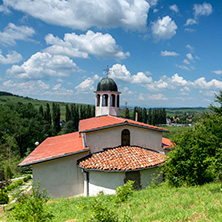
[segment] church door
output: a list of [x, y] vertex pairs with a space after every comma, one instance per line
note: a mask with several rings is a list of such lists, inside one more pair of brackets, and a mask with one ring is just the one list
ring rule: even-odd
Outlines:
[[124, 146], [130, 146], [130, 131], [128, 129], [124, 129], [121, 134], [121, 145]]

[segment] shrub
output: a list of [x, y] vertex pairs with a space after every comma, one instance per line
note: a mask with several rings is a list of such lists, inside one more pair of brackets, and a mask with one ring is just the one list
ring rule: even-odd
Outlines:
[[7, 180], [12, 179], [13, 175], [14, 175], [9, 165], [7, 165], [4, 171], [5, 171], [5, 180]]
[[27, 182], [30, 178], [31, 180], [31, 175], [27, 175], [27, 176], [23, 178], [23, 182]]
[[10, 216], [19, 221], [26, 221], [41, 222], [50, 220], [53, 216], [51, 213], [46, 211], [44, 204], [48, 201], [49, 197], [47, 195], [47, 191], [43, 189], [43, 192], [40, 192], [40, 188], [38, 183], [35, 189], [33, 186], [33, 189], [32, 194], [22, 194], [18, 199], [19, 202], [12, 211]]
[[0, 204], [7, 204], [9, 202], [9, 198], [7, 193], [2, 191], [0, 191]]

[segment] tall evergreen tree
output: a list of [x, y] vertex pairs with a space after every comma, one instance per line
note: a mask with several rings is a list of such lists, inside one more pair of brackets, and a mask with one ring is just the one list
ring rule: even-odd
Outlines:
[[125, 111], [124, 117], [128, 119], [130, 118], [129, 111], [129, 110], [126, 106]]
[[152, 125], [152, 110], [153, 109], [149, 108], [148, 115], [148, 123]]
[[60, 122], [60, 108], [59, 104], [53, 103], [53, 126], [54, 130], [58, 133], [61, 129]]
[[42, 104], [39, 108], [39, 113], [43, 118], [44, 116], [44, 112]]
[[147, 109], [145, 108], [143, 108], [142, 113], [142, 121], [143, 123], [147, 123], [148, 116], [147, 115]]
[[69, 106], [70, 105], [66, 104], [66, 115], [65, 113], [66, 117], [66, 122], [70, 121], [71, 119], [71, 112], [69, 108]]
[[47, 122], [51, 125], [52, 124], [51, 115], [50, 106], [47, 102], [46, 106], [46, 110], [44, 114], [44, 117]]

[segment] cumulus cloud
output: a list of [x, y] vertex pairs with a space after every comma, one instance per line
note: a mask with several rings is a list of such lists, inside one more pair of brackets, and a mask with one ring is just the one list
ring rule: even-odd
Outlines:
[[158, 2], [158, 0], [147, 0], [147, 1], [151, 7], [154, 6], [156, 6]]
[[190, 68], [184, 65], [180, 65], [176, 64], [176, 68], [177, 67], [184, 70], [188, 70], [189, 72]]
[[77, 94], [81, 93], [85, 94], [89, 94], [93, 92], [91, 91], [95, 91], [95, 89], [94, 84], [96, 80], [97, 82], [100, 77], [97, 74], [92, 77], [89, 77], [85, 79], [85, 80], [75, 87], [76, 91], [77, 89]]
[[[62, 26], [69, 27], [75, 29], [85, 30], [95, 26], [100, 28], [121, 27], [132, 30], [142, 30], [146, 28], [147, 18], [148, 13], [150, 6], [148, 2], [144, 0], [137, 0], [133, 1], [129, 0], [119, 0], [111, 1], [107, 0], [99, 1], [77, 0], [64, 1], [58, 0], [49, 0], [45, 1], [33, 0], [4, 0], [4, 4], [8, 7], [12, 7], [13, 9], [22, 11], [34, 17], [42, 20], [47, 23]], [[158, 2], [153, 0], [150, 2]]]
[[186, 56], [189, 60], [194, 60], [194, 59], [191, 53], [187, 53]]
[[222, 81], [221, 81], [214, 79], [210, 80], [212, 81], [207, 82], [205, 79], [205, 77], [202, 77], [198, 79], [191, 83], [190, 83], [193, 87], [201, 89], [220, 89], [221, 91], [222, 87]]
[[164, 39], [169, 39], [173, 37], [176, 33], [177, 26], [173, 20], [168, 16], [166, 16], [161, 19], [160, 18], [155, 22], [152, 23], [152, 33], [155, 39], [156, 38], [157, 40]]
[[190, 62], [186, 59], [184, 59], [183, 62], [188, 65], [190, 65]]
[[0, 32], [0, 44], [10, 45], [14, 45], [16, 44], [16, 40], [21, 40], [28, 41], [32, 40], [29, 38], [35, 34], [35, 30], [33, 28], [26, 26], [16, 26], [15, 24], [11, 23], [10, 22], [6, 28], [5, 28], [3, 32]]
[[22, 59], [22, 55], [15, 51], [13, 51], [7, 54], [6, 56], [2, 55], [1, 49], [0, 51], [0, 64], [11, 64], [20, 62]]
[[186, 26], [198, 24], [198, 21], [194, 19], [190, 19], [192, 18], [188, 19], [187, 20], [184, 26]]
[[179, 9], [177, 5], [175, 4], [172, 5], [168, 8], [171, 8], [169, 9], [175, 12], [176, 13], [180, 12], [179, 11]]
[[168, 98], [162, 94], [152, 94], [154, 95], [150, 95], [148, 98], [148, 99], [153, 100], [160, 100], [164, 101], [168, 100]]
[[214, 73], [220, 75], [222, 75], [222, 70], [214, 70], [216, 71], [211, 71]]
[[171, 51], [168, 51], [164, 50], [166, 51], [161, 51], [161, 56], [178, 56], [179, 54], [175, 52]]
[[194, 4], [193, 8], [194, 12], [194, 16], [196, 17], [201, 16], [209, 16], [213, 11], [212, 5], [209, 3], [204, 2], [203, 4]]
[[191, 51], [194, 51], [194, 47], [190, 46], [192, 45], [187, 44], [186, 47], [188, 49]]
[[49, 77], [52, 76], [60, 77], [69, 76], [71, 72], [75, 72], [80, 71], [76, 64], [72, 61], [69, 57], [60, 55], [52, 55], [48, 53], [44, 52], [43, 53], [39, 52], [30, 57], [29, 59], [20, 66], [14, 64], [11, 68], [6, 71], [8, 75], [14, 77], [14, 78], [30, 80], [35, 79], [44, 79]]
[[5, 14], [10, 14], [10, 10], [4, 5], [0, 5], [0, 12], [3, 12]]
[[15, 94], [24, 95], [34, 95], [38, 94], [38, 96], [47, 95], [54, 95], [52, 96], [61, 95], [74, 95], [73, 90], [66, 89], [59, 84], [52, 86], [52, 87], [41, 80], [37, 80], [37, 81], [34, 80], [22, 82], [18, 82], [11, 80], [10, 80], [3, 82], [4, 83], [0, 86], [0, 90], [9, 91]]
[[116, 65], [113, 65], [110, 71], [110, 76], [111, 78], [120, 80], [126, 82], [136, 83], [139, 84], [144, 83], [148, 83], [152, 81], [152, 78], [147, 76], [146, 74], [142, 72], [138, 72], [137, 74], [133, 75], [128, 71], [125, 65], [118, 64], [114, 64]]
[[77, 35], [74, 33], [66, 33], [63, 40], [58, 37], [54, 37], [52, 34], [48, 34], [45, 38], [47, 44], [52, 45], [43, 51], [53, 54], [65, 55], [70, 57], [89, 58], [90, 54], [98, 57], [107, 58], [124, 59], [131, 54], [128, 52], [124, 53], [116, 43], [115, 39], [109, 34], [103, 34], [99, 32], [95, 33], [95, 32], [89, 30], [86, 34]]

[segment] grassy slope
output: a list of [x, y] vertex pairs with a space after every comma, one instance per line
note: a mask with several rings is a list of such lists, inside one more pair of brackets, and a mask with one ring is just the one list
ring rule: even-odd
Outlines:
[[[173, 221], [177, 222], [182, 221], [206, 221], [217, 222], [222, 221], [222, 197], [221, 184], [212, 183], [201, 186], [193, 187], [171, 188], [165, 185], [155, 188], [148, 188], [144, 190], [134, 192], [127, 203], [124, 203], [122, 209], [119, 209], [120, 212], [123, 211], [132, 217], [133, 221], [151, 221], [155, 222], [168, 221]], [[90, 212], [87, 206], [92, 205], [95, 197], [78, 197], [74, 198], [69, 198], [51, 199], [47, 204], [47, 208], [54, 213], [53, 221], [57, 222], [61, 222], [73, 219], [80, 221], [89, 216]], [[108, 203], [110, 209], [114, 208], [111, 202], [114, 196], [106, 196], [101, 196], [102, 201]], [[0, 221], [4, 221], [5, 216], [0, 216]]]

